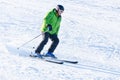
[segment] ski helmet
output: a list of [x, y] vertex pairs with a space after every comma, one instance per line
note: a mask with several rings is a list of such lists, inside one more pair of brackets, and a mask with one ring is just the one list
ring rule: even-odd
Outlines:
[[61, 5], [57, 5], [58, 9], [63, 10], [64, 12], [64, 7]]

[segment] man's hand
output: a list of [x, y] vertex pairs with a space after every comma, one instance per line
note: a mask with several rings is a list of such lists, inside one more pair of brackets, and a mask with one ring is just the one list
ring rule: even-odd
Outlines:
[[48, 24], [47, 27], [49, 31], [52, 31], [52, 25]]

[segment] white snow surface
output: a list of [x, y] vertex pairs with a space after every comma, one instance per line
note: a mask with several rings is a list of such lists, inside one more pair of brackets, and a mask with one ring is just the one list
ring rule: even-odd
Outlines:
[[[0, 80], [120, 80], [120, 0], [0, 0]], [[39, 44], [43, 36], [37, 38], [22, 47], [21, 45], [32, 39], [38, 35], [41, 34], [40, 29], [43, 19], [45, 15], [50, 9], [55, 8], [58, 3], [64, 5], [65, 9], [64, 13], [62, 15], [62, 21], [61, 26], [58, 37], [59, 35], [60, 42], [57, 48], [54, 53], [57, 57], [61, 59], [76, 60], [80, 63], [76, 64], [70, 64], [66, 63], [61, 65], [47, 62], [38, 59], [30, 58], [29, 54], [34, 51], [33, 47], [36, 48]], [[49, 42], [44, 48], [43, 52], [46, 52], [51, 42], [50, 40]]]

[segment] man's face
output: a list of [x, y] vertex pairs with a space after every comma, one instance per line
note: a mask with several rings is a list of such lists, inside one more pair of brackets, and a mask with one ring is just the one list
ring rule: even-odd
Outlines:
[[58, 11], [58, 15], [61, 15], [63, 12], [64, 11], [59, 9]]

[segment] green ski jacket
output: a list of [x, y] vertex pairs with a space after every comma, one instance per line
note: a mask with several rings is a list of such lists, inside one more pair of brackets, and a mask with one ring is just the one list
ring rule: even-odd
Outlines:
[[[60, 26], [61, 20], [61, 16], [58, 15], [56, 9], [53, 9], [47, 13], [43, 21], [41, 29], [42, 32], [47, 32], [51, 34], [56, 34], [57, 36]], [[47, 26], [49, 23], [52, 27], [52, 31], [49, 31], [47, 27]]]

